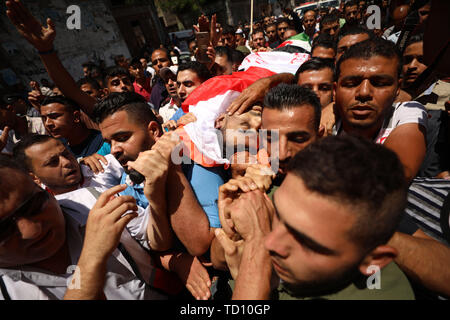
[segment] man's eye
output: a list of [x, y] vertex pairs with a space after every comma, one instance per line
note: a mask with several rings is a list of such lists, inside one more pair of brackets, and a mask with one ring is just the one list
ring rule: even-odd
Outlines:
[[319, 88], [320, 91], [330, 91], [331, 89], [331, 85], [320, 85]]
[[118, 81], [112, 81], [111, 84], [113, 86], [117, 86], [121, 83]]

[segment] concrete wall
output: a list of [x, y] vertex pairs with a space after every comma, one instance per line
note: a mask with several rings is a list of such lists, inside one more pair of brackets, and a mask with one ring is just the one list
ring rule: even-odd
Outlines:
[[[55, 22], [57, 34], [55, 44], [58, 54], [64, 65], [76, 80], [83, 76], [81, 64], [89, 60], [104, 60], [107, 66], [114, 64], [112, 57], [121, 53], [128, 58], [130, 54], [128, 48], [110, 11], [102, 0], [27, 0], [26, 5], [35, 17], [42, 21], [49, 17]], [[4, 2], [1, 2], [0, 33], [1, 54], [5, 60], [0, 66], [3, 70], [12, 69], [26, 87], [30, 80], [39, 80], [43, 78], [48, 78], [42, 63], [34, 49], [26, 40], [21, 37], [6, 15]], [[79, 5], [81, 9], [81, 30], [67, 30], [66, 21], [70, 15], [66, 13], [67, 7], [73, 4]], [[2, 74], [6, 72], [0, 70]]]

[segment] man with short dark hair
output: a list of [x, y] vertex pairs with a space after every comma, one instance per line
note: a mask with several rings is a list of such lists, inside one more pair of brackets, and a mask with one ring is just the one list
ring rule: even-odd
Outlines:
[[151, 86], [151, 81], [150, 77], [147, 77], [145, 73], [146, 69], [139, 58], [136, 57], [131, 60], [129, 68], [130, 75], [134, 78], [133, 87], [134, 85], [134, 91], [144, 97], [144, 99], [148, 102], [150, 99], [152, 89]]
[[317, 32], [316, 27], [317, 20], [316, 19], [316, 12], [313, 10], [308, 10], [304, 13], [303, 18], [303, 27], [304, 31], [301, 33], [297, 35], [290, 38], [290, 40], [297, 40], [308, 41], [310, 45], [312, 43], [314, 34]]
[[335, 104], [342, 122], [338, 122], [336, 128], [338, 133], [343, 133], [360, 135], [381, 144], [395, 151], [403, 165], [406, 178], [409, 182], [415, 177], [424, 159], [426, 149], [425, 136], [427, 125], [427, 114], [422, 104], [415, 102], [393, 103], [400, 91], [399, 83], [401, 71], [401, 54], [392, 42], [379, 38], [373, 38], [356, 44], [348, 49], [338, 61], [336, 67]]
[[253, 51], [266, 51], [267, 49], [266, 45], [266, 41], [263, 29], [257, 29], [253, 31], [252, 38], [252, 47]]
[[[406, 186], [400, 162], [394, 153], [363, 138], [346, 136], [324, 138], [310, 145], [295, 156], [287, 169], [287, 175], [280, 187], [274, 193], [271, 201], [258, 190], [243, 193], [237, 198], [228, 200], [226, 208], [236, 234], [233, 240], [222, 231], [217, 231], [216, 235], [225, 249], [228, 265], [235, 279], [233, 299], [269, 299], [272, 289], [277, 289], [278, 299], [302, 299], [306, 298], [341, 299], [415, 299], [407, 278], [392, 261], [397, 254], [397, 250], [387, 244], [398, 225], [406, 202]], [[383, 283], [380, 288], [370, 277], [375, 272], [380, 272]], [[375, 171], [380, 174], [369, 175], [365, 180], [360, 177]], [[274, 277], [283, 280], [274, 282]]]
[[347, 26], [346, 28], [342, 28], [339, 32], [337, 38], [337, 44], [336, 63], [339, 58], [343, 55], [348, 48], [355, 44], [374, 37], [373, 33], [369, 30], [363, 27], [357, 26]]
[[311, 58], [331, 59], [334, 61], [336, 54], [336, 43], [334, 38], [327, 34], [319, 34], [319, 36], [318, 36], [314, 39], [311, 51]]
[[150, 99], [150, 103], [152, 104], [154, 110], [158, 111], [161, 106], [161, 103], [167, 98], [169, 94], [161, 77], [160, 72], [161, 69], [167, 67], [167, 68], [173, 65], [168, 50], [164, 48], [159, 48], [154, 50], [151, 56], [152, 67], [155, 69], [156, 77], [155, 77]]
[[214, 48], [216, 53], [215, 62], [213, 68], [214, 72], [213, 72], [215, 76], [224, 75], [228, 75], [232, 74], [233, 65], [232, 54], [232, 49], [231, 49], [227, 46], [219, 46]]
[[312, 58], [301, 65], [296, 74], [295, 83], [301, 86], [307, 87], [314, 91], [319, 98], [322, 108], [326, 107], [333, 99], [334, 66], [332, 63], [316, 58]]
[[338, 15], [334, 13], [329, 13], [331, 14], [328, 14], [323, 17], [322, 18], [320, 22], [320, 33], [324, 33], [334, 37], [336, 38], [338, 33], [340, 29], [339, 17]]
[[288, 28], [294, 28], [292, 21], [287, 18], [280, 18], [282, 19], [278, 19], [276, 25], [278, 37], [282, 43], [286, 39], [284, 35], [284, 34]]
[[359, 24], [360, 22], [360, 9], [357, 2], [354, 0], [350, 0], [352, 1], [347, 1], [344, 6], [344, 15], [346, 23], [344, 24], [348, 27], [349, 26], [355, 26]]
[[225, 25], [223, 26], [222, 35], [222, 39], [224, 43], [224, 46], [228, 47], [231, 49], [235, 49], [237, 45], [236, 40], [236, 29], [233, 27], [229, 25]]
[[268, 43], [270, 48], [273, 49], [280, 45], [281, 44], [280, 40], [278, 36], [277, 29], [277, 25], [273, 23], [271, 23], [265, 27], [265, 32], [268, 38]]

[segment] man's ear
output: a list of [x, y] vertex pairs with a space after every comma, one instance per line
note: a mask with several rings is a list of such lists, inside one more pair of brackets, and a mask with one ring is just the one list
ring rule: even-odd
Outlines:
[[217, 129], [221, 129], [225, 124], [225, 120], [226, 114], [224, 113], [220, 115], [218, 116], [220, 117], [216, 118], [215, 123], [215, 128]]
[[379, 267], [380, 270], [390, 263], [398, 255], [398, 251], [394, 248], [388, 245], [380, 245], [373, 250], [368, 254], [366, 256], [362, 262], [359, 266], [359, 271], [364, 275], [369, 276], [374, 272], [371, 272], [369, 267], [373, 265]]
[[150, 135], [155, 141], [158, 140], [159, 137], [162, 136], [163, 132], [160, 124], [156, 121], [150, 121], [148, 125], [147, 130]]
[[42, 184], [42, 182], [33, 172], [29, 172], [29, 174], [35, 183], [39, 186], [43, 185]]
[[73, 113], [74, 121], [76, 123], [80, 123], [81, 121], [81, 112], [79, 110], [75, 110]]

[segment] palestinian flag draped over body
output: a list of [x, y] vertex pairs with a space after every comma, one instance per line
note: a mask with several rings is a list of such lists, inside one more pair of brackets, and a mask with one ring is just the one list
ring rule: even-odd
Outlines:
[[241, 72], [236, 72], [231, 75], [217, 76], [206, 81], [193, 91], [183, 103], [182, 106], [184, 112], [192, 112], [198, 120], [176, 130], [190, 151], [190, 158], [197, 163], [207, 167], [223, 165], [229, 165], [229, 160], [223, 158], [221, 148], [214, 124], [218, 116], [224, 113], [233, 100], [239, 96], [242, 91], [257, 80], [262, 78], [271, 76], [278, 73], [288, 73], [295, 74], [300, 65], [309, 59], [309, 55], [304, 53], [292, 53], [272, 51], [274, 52], [266, 52], [254, 53], [246, 57], [240, 67]]

